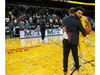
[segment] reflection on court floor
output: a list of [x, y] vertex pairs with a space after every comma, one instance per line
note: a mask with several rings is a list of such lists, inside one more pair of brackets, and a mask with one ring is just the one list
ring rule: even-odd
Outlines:
[[[5, 41], [5, 75], [63, 75], [63, 50], [62, 41], [63, 37], [61, 36], [53, 36], [49, 37], [46, 37], [45, 39], [45, 43], [42, 43], [42, 42], [41, 38], [35, 38], [19, 39], [21, 38], [7, 39]], [[83, 71], [81, 71], [81, 62], [80, 63], [80, 73], [78, 74], [77, 73], [75, 69], [71, 70], [70, 71], [71, 61], [71, 54], [69, 55], [68, 64], [68, 75], [90, 75], [95, 75], [95, 34], [94, 32], [88, 36], [85, 40], [85, 62], [84, 60], [85, 66], [85, 70]], [[79, 61], [81, 61], [81, 60], [80, 53], [79, 54]]]

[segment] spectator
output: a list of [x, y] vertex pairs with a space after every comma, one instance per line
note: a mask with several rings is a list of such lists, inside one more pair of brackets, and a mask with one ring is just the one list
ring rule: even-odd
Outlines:
[[32, 23], [32, 16], [30, 16], [29, 19], [29, 23]]
[[60, 17], [59, 24], [60, 26], [62, 23], [62, 19]]
[[11, 22], [11, 19], [12, 11], [7, 12], [9, 13], [9, 16]]
[[13, 28], [14, 26], [13, 21], [10, 21], [9, 25], [10, 37], [10, 39], [12, 34]]
[[22, 15], [21, 20], [23, 23], [25, 20]]
[[17, 12], [14, 8], [13, 14], [16, 18], [17, 16]]
[[58, 23], [58, 18], [56, 17], [54, 21], [54, 25], [58, 25], [59, 21]]
[[55, 12], [52, 16], [54, 20], [56, 16], [55, 14]]
[[17, 25], [20, 21], [19, 17], [18, 16], [17, 19]]
[[36, 29], [40, 29], [40, 28], [39, 24]]
[[42, 20], [43, 20], [43, 18], [41, 14], [39, 19]]
[[29, 25], [30, 26], [27, 20], [25, 26], [28, 30], [29, 29]]
[[53, 23], [53, 18], [50, 18], [49, 21], [51, 23]]
[[53, 29], [56, 29], [56, 25], [53, 25]]
[[19, 30], [23, 30], [23, 24], [21, 20], [18, 24], [19, 28]]
[[89, 21], [91, 25], [92, 28], [93, 26], [93, 20], [88, 19], [90, 20]]
[[36, 23], [36, 17], [33, 17], [33, 23]]
[[11, 20], [13, 20], [14, 22], [14, 18], [15, 18], [13, 14], [11, 16]]
[[43, 22], [42, 20], [39, 20], [39, 21], [40, 26]]
[[7, 17], [5, 18], [6, 24], [7, 27], [9, 25], [9, 21], [10, 21], [9, 17]]
[[53, 29], [54, 28], [51, 22], [49, 28], [49, 29]]
[[28, 21], [29, 18], [28, 17], [26, 13], [24, 18], [26, 23], [27, 20]]
[[10, 32], [12, 31], [14, 26], [13, 22], [12, 20], [9, 24], [9, 28]]
[[62, 24], [62, 19], [60, 17], [59, 23]]
[[36, 18], [39, 19], [40, 17], [41, 16], [37, 15]]
[[48, 26], [46, 22], [45, 24], [45, 28], [48, 29], [49, 29], [49, 24]]
[[38, 18], [36, 23], [39, 24], [40, 22]]
[[50, 17], [52, 17], [52, 14], [50, 12]]
[[55, 22], [56, 23], [58, 23], [58, 19], [56, 17]]
[[35, 22], [36, 24], [36, 18], [34, 14], [33, 16], [33, 20], [32, 18], [34, 24]]
[[59, 25], [58, 29], [62, 29], [61, 25]]
[[16, 27], [17, 25], [17, 19], [15, 17], [14, 24]]
[[43, 16], [43, 21], [47, 22], [46, 21], [45, 16], [44, 18]]
[[22, 15], [21, 20], [23, 25], [25, 20]]

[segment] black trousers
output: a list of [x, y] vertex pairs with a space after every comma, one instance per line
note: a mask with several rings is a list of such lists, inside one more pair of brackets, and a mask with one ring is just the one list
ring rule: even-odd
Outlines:
[[64, 39], [63, 42], [63, 64], [64, 72], [67, 72], [68, 62], [68, 58], [70, 50], [71, 48], [72, 52], [72, 53], [74, 57], [75, 65], [76, 69], [79, 69], [79, 65], [78, 52], [77, 45], [74, 45], [70, 44], [68, 40], [66, 39]]
[[41, 37], [43, 41], [45, 37], [45, 30], [41, 30]]

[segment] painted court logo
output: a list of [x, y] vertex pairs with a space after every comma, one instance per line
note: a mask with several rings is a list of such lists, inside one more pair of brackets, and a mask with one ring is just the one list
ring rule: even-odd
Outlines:
[[25, 51], [29, 51], [29, 49], [34, 48], [40, 47], [42, 45], [36, 45], [38, 46], [33, 46], [21, 48], [12, 49], [8, 50], [5, 51], [6, 54], [11, 54], [21, 52]]

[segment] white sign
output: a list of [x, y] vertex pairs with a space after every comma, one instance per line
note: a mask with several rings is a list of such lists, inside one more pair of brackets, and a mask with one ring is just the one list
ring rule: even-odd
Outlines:
[[[40, 37], [41, 35], [41, 34], [40, 30], [36, 30], [38, 29], [34, 30], [27, 30], [23, 31], [25, 30], [20, 31], [20, 38], [24, 38], [35, 37]], [[62, 29], [46, 29], [45, 32], [45, 36], [60, 35], [64, 34], [63, 33]]]

